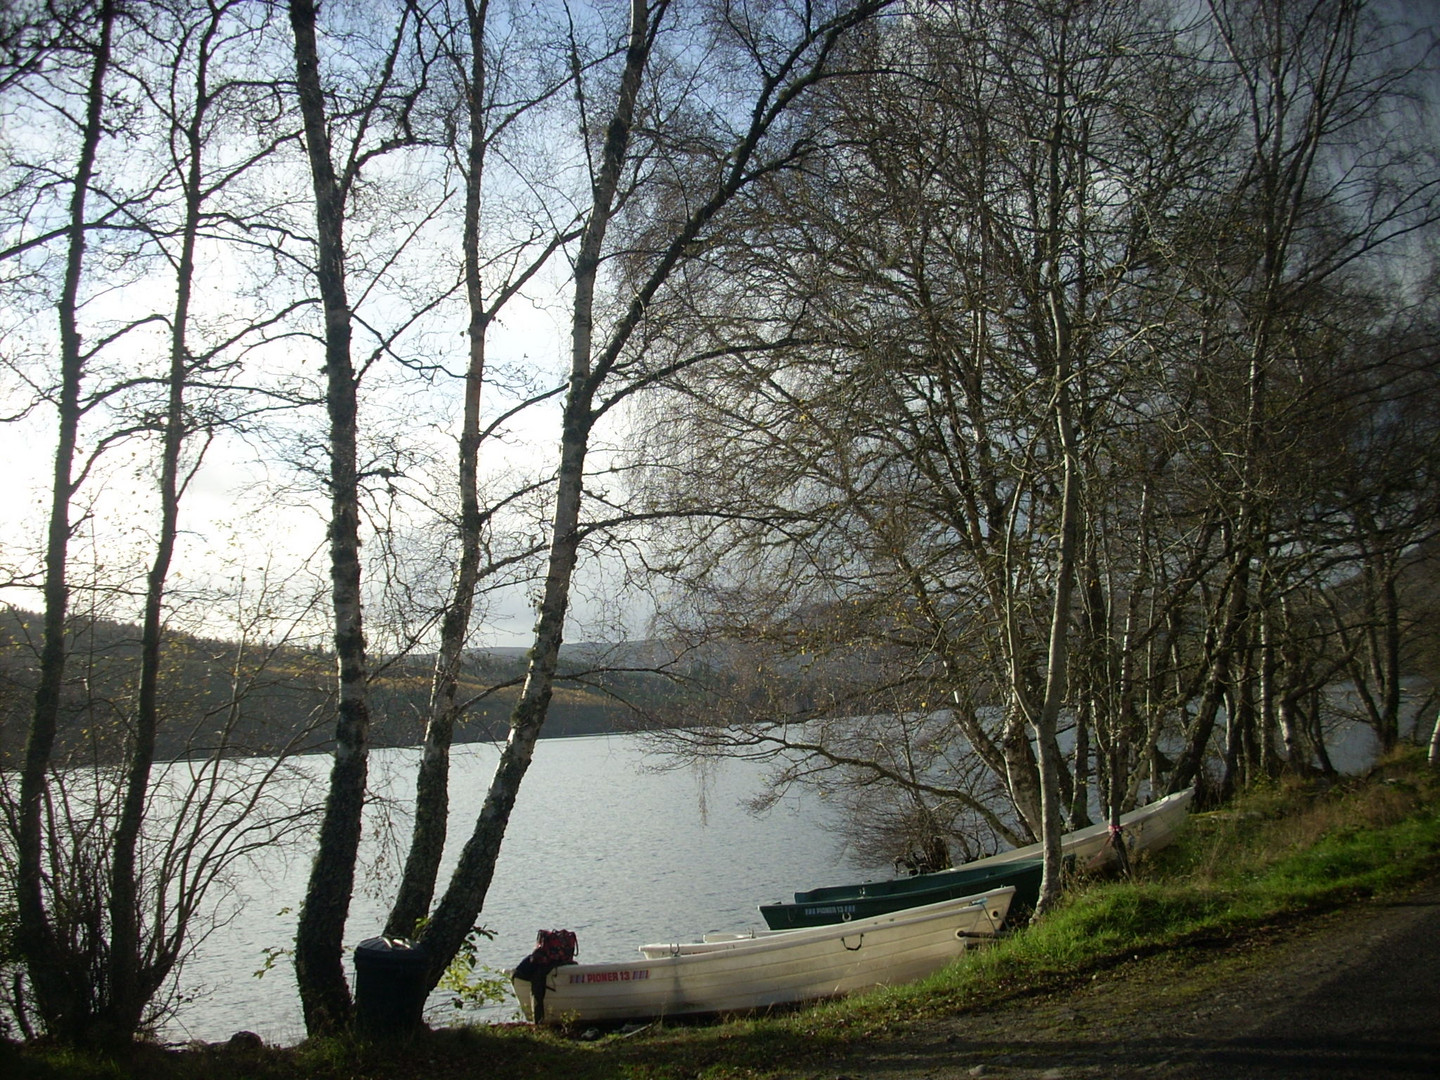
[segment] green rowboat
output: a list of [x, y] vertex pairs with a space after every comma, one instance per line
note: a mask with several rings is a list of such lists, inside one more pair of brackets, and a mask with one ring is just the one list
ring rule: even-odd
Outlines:
[[786, 930], [862, 919], [1011, 886], [1016, 889], [1010, 910], [1015, 913], [1033, 908], [1038, 898], [1043, 868], [1042, 861], [1037, 859], [971, 870], [964, 867], [914, 876], [855, 885], [827, 887], [796, 893], [796, 902], [761, 905], [759, 911], [771, 930]]
[[[869, 883], [825, 887], [795, 893], [795, 902], [760, 905], [760, 912], [770, 929], [789, 929], [848, 921], [1013, 885], [1016, 890], [1010, 910], [1016, 916], [1033, 909], [1038, 899], [1042, 873], [1041, 845], [1037, 843], [969, 863], [953, 869]], [[1128, 858], [1165, 847], [1184, 820], [1195, 791], [1192, 787], [1131, 811], [1120, 818], [1121, 827], [1115, 834], [1103, 823], [1063, 835], [1060, 844], [1067, 868], [1099, 873], [1116, 867], [1121, 843]]]

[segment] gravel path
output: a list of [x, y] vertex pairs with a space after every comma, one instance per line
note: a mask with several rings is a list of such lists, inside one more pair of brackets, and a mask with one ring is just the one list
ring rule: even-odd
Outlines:
[[1435, 881], [1403, 898], [1363, 902], [1295, 928], [1133, 960], [1067, 993], [1028, 999], [994, 1010], [923, 1025], [835, 1061], [822, 1075], [844, 1080], [953, 1080], [974, 1077], [1014, 1080], [1083, 1080], [1140, 1076], [1155, 1080], [1385, 1080], [1392, 1077], [1440, 1080], [1440, 881]]

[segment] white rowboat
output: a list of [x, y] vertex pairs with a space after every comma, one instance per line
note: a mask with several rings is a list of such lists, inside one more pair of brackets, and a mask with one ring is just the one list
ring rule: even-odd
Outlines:
[[[1120, 818], [1120, 835], [1130, 858], [1140, 853], [1153, 853], [1168, 845], [1184, 821], [1194, 794], [1193, 786], [1131, 811]], [[1110, 838], [1108, 825], [1103, 823], [1065, 834], [1061, 838], [1062, 854], [1073, 857], [1078, 869], [1089, 871], [1114, 870], [1119, 859]], [[1043, 844], [1036, 843], [963, 864], [963, 869], [970, 870], [1043, 856]]]
[[[642, 946], [642, 959], [617, 963], [564, 965], [548, 972], [544, 1002], [544, 1022], [612, 1022], [659, 1017], [734, 1013], [827, 998], [882, 985], [902, 984], [929, 975], [960, 956], [975, 939], [993, 937], [1003, 923], [1015, 890], [1007, 888], [847, 923], [754, 935], [724, 935], [725, 940]], [[525, 1018], [534, 1019], [529, 980], [512, 979]]]
[[[1014, 894], [1013, 887], [1001, 887], [963, 897], [946, 898], [946, 902], [934, 901], [927, 905], [914, 905], [910, 908], [884, 913], [861, 920], [848, 921], [852, 927], [862, 925], [872, 928], [910, 917], [920, 911], [938, 911], [951, 906], [965, 916], [956, 922], [955, 928], [969, 938], [990, 937], [997, 933], [1006, 916]], [[816, 937], [830, 937], [823, 931], [835, 929], [829, 925], [785, 930], [748, 930], [737, 932], [713, 932], [705, 934], [701, 942], [645, 944], [639, 947], [642, 956], [656, 958], [729, 949], [755, 942], [773, 940], [779, 937], [790, 943]], [[994, 901], [1008, 892], [1003, 909]]]

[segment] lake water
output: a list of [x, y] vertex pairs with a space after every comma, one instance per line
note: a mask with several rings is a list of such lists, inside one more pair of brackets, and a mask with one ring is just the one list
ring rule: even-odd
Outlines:
[[[791, 795], [764, 815], [751, 815], [742, 804], [762, 788], [760, 764], [718, 760], [701, 775], [691, 769], [656, 771], [665, 759], [646, 755], [636, 736], [614, 735], [541, 740], [521, 789], [480, 921], [497, 935], [481, 945], [480, 963], [495, 968], [510, 968], [532, 949], [537, 929], [565, 927], [577, 933], [582, 961], [631, 959], [642, 942], [695, 940], [709, 930], [764, 929], [756, 907], [806, 887], [888, 875], [888, 869], [853, 865], [835, 834], [825, 829], [828, 807], [813, 793]], [[166, 1041], [222, 1040], [239, 1030], [255, 1031], [268, 1042], [292, 1044], [305, 1036], [289, 958], [281, 958], [259, 979], [267, 950], [289, 946], [308, 874], [310, 851], [277, 851], [241, 881], [243, 903], [234, 918], [204, 941], [182, 974], [181, 989], [196, 994], [160, 1034]], [[380, 932], [401, 855], [386, 841], [380, 802], [367, 820], [366, 843], [346, 935], [347, 949]], [[481, 806], [499, 750], [489, 743], [456, 747], [453, 759], [449, 866]], [[392, 815], [410, 804], [417, 749], [372, 751], [371, 781]], [[328, 776], [329, 757], [317, 756], [301, 763], [313, 780]], [[430, 1007], [431, 1022], [451, 1021], [458, 1015], [437, 995]], [[511, 1001], [484, 1014], [487, 1019], [512, 1020], [517, 1008]], [[408, 825], [401, 815], [394, 833], [407, 839]]]
[[[891, 869], [856, 865], [827, 825], [830, 808], [813, 792], [793, 793], [763, 816], [751, 815], [742, 804], [762, 789], [763, 765], [723, 758], [708, 765], [703, 776], [690, 769], [657, 771], [666, 759], [648, 755], [635, 735], [540, 740], [517, 801], [480, 922], [497, 936], [481, 944], [479, 962], [491, 968], [509, 969], [531, 950], [537, 929], [565, 927], [578, 933], [581, 960], [629, 960], [643, 942], [696, 940], [708, 930], [764, 929], [756, 906], [814, 886], [891, 876]], [[181, 992], [195, 995], [160, 1033], [164, 1041], [222, 1040], [239, 1030], [257, 1031], [267, 1042], [290, 1044], [305, 1036], [289, 957], [280, 957], [262, 979], [252, 974], [265, 966], [266, 951], [290, 946], [313, 852], [274, 848], [239, 881], [241, 903], [233, 918], [203, 942], [182, 973]], [[418, 748], [371, 752], [371, 786], [377, 797], [366, 822], [365, 842], [346, 935], [347, 949], [380, 932], [403, 857]], [[447, 866], [452, 864], [480, 809], [500, 748], [489, 743], [455, 747], [452, 762], [452, 809]], [[1367, 727], [1352, 725], [1331, 735], [1331, 756], [1343, 773], [1357, 771], [1374, 759], [1374, 737]], [[295, 785], [310, 785], [319, 798], [331, 764], [328, 755], [297, 759]], [[431, 1022], [453, 1022], [458, 1014], [437, 994], [428, 1009]], [[511, 1001], [478, 1014], [482, 1020], [513, 1020], [518, 1007]]]

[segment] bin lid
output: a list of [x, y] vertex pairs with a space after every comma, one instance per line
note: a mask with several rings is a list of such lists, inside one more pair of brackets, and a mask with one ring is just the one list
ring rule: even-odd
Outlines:
[[373, 937], [364, 940], [356, 947], [357, 951], [364, 950], [368, 952], [410, 951], [418, 947], [407, 939], [399, 938]]
[[379, 937], [363, 940], [354, 950], [354, 961], [357, 969], [371, 972], [424, 973], [429, 967], [429, 955], [422, 945], [407, 940]]

